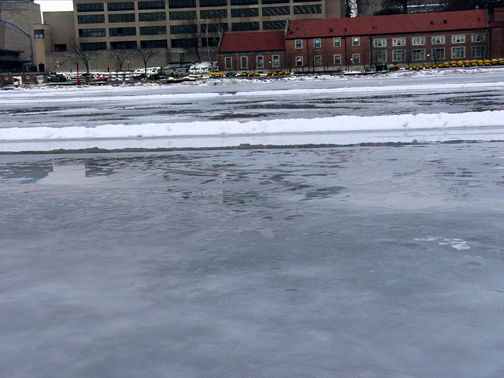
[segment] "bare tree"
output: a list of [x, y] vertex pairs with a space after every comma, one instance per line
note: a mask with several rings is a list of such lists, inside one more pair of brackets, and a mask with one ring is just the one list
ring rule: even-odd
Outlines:
[[218, 18], [216, 19], [208, 19], [202, 22], [200, 30], [201, 30], [201, 38], [204, 45], [206, 46], [208, 61], [212, 61], [212, 55], [211, 48], [214, 47], [219, 46], [222, 38], [224, 34], [228, 29], [228, 25], [224, 18]]
[[197, 62], [201, 62], [200, 50], [200, 45], [201, 31], [200, 24], [197, 19], [188, 19], [185, 23], [186, 31], [186, 35], [188, 39], [194, 41], [191, 46], [186, 46], [190, 49], [194, 49], [197, 56]]
[[123, 66], [127, 59], [131, 56], [132, 56], [133, 50], [127, 49], [116, 49], [111, 51], [112, 57], [116, 65], [116, 71], [119, 72], [119, 71], [123, 71]]
[[86, 68], [86, 73], [89, 74], [90, 66], [91, 59], [94, 59], [97, 55], [97, 51], [93, 50], [92, 51], [84, 49], [82, 46], [75, 42], [72, 44], [72, 48], [79, 58], [82, 61]]
[[136, 57], [142, 61], [144, 65], [145, 73], [147, 73], [147, 67], [148, 63], [152, 58], [160, 53], [161, 52], [157, 49], [151, 48], [146, 48], [142, 49], [132, 50], [132, 55]]

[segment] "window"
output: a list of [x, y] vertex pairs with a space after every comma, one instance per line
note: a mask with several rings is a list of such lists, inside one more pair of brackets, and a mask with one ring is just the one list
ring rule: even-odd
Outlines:
[[425, 37], [412, 37], [412, 45], [414, 46], [418, 46], [425, 45]]
[[303, 66], [303, 57], [296, 57], [296, 66]]
[[360, 64], [360, 54], [352, 54], [352, 58], [351, 59], [354, 64]]
[[291, 1], [287, 0], [263, 0], [262, 2], [263, 6], [265, 4], [275, 4], [284, 3], [288, 3]]
[[398, 47], [405, 46], [406, 44], [406, 39], [404, 38], [394, 38], [392, 41], [392, 43], [394, 47]]
[[233, 8], [235, 9], [231, 9], [231, 17], [258, 17], [259, 13], [258, 8]]
[[318, 5], [308, 5], [294, 6], [294, 13], [295, 15], [306, 14], [321, 14], [322, 12], [322, 6], [317, 4]]
[[393, 50], [392, 53], [392, 61], [395, 62], [402, 62], [406, 60], [406, 50]]
[[136, 35], [136, 28], [134, 27], [126, 27], [122, 28], [110, 28], [109, 31], [109, 36], [132, 36]]
[[374, 51], [374, 62], [377, 63], [386, 63], [387, 59], [387, 51], [385, 50], [376, 50], [378, 51]]
[[272, 16], [289, 15], [290, 13], [290, 7], [288, 6], [282, 6], [280, 7], [263, 7], [262, 10], [262, 16], [266, 17], [268, 16]]
[[360, 37], [353, 37], [352, 40], [352, 46], [360, 46]]
[[173, 39], [171, 40], [171, 44], [172, 48], [189, 48], [193, 47], [198, 46], [198, 39], [196, 38], [184, 38], [180, 39]]
[[57, 52], [66, 52], [67, 50], [67, 45], [65, 44], [55, 44], [54, 47], [54, 51]]
[[472, 58], [475, 59], [482, 59], [484, 56], [484, 46], [473, 46], [471, 50]]
[[34, 30], [34, 38], [37, 39], [43, 39], [44, 37], [44, 30], [42, 29], [36, 29], [38, 30]]
[[176, 8], [195, 8], [196, 6], [196, 0], [169, 0], [169, 7], [173, 9]]
[[231, 0], [231, 5], [233, 6], [250, 5], [256, 5], [258, 4], [258, 0]]
[[201, 10], [200, 13], [200, 18], [203, 19], [223, 19], [228, 17], [227, 9], [216, 9], [212, 10]]
[[480, 42], [484, 42], [486, 38], [485, 39], [485, 34], [472, 34], [471, 38], [471, 42], [475, 43]]
[[341, 56], [340, 54], [336, 54], [338, 55], [334, 55], [334, 64], [336, 65], [340, 65], [342, 63]]
[[453, 35], [452, 38], [452, 43], [456, 44], [457, 43], [465, 43], [465, 35]]
[[79, 29], [79, 37], [82, 38], [101, 37], [106, 37], [106, 32], [105, 28], [98, 28], [94, 29]]
[[105, 42], [97, 42], [95, 43], [82, 43], [80, 44], [80, 48], [84, 51], [90, 51], [107, 50], [107, 43]]
[[187, 20], [196, 19], [196, 11], [175, 11], [169, 13], [169, 19], [172, 20]]
[[373, 42], [373, 47], [386, 47], [387, 45], [387, 40], [385, 39], [374, 39]]
[[334, 38], [333, 41], [333, 46], [336, 47], [340, 47], [341, 45], [341, 38]]
[[432, 57], [435, 61], [436, 62], [439, 60], [444, 60], [446, 59], [445, 48], [433, 48], [432, 51]]
[[227, 6], [227, 0], [199, 0], [200, 6], [201, 7], [206, 7], [223, 6]]
[[452, 47], [452, 59], [461, 59], [465, 58], [465, 47]]
[[252, 31], [259, 30], [259, 22], [244, 22], [240, 23], [232, 23], [232, 31]]
[[286, 22], [285, 20], [279, 20], [277, 21], [264, 21], [263, 24], [263, 30], [285, 30]]
[[141, 48], [145, 49], [152, 48], [167, 48], [167, 40], [150, 40], [148, 41], [141, 41]]
[[[152, 13], [139, 13], [139, 20], [140, 22], [159, 21], [165, 21], [166, 19], [166, 13], [164, 12], [154, 12]], [[195, 11], [194, 13], [193, 11], [194, 15], [195, 17]]]
[[135, 22], [135, 14], [133, 13], [128, 13], [124, 14], [110, 14], [108, 15], [109, 23], [126, 22]]
[[263, 56], [257, 56], [256, 61], [256, 67], [259, 68], [264, 68], [264, 60]]
[[139, 1], [138, 4], [138, 8], [139, 10], [156, 9], [164, 9], [166, 8], [165, 1]]
[[183, 24], [181, 25], [171, 25], [170, 28], [170, 33], [173, 34], [195, 34], [199, 31], [196, 24], [189, 24], [185, 25]]
[[415, 61], [424, 61], [425, 59], [425, 49], [413, 49], [412, 52], [412, 60]]
[[102, 3], [87, 3], [83, 4], [77, 4], [76, 6], [77, 12], [97, 12], [104, 11], [104, 4]]
[[317, 55], [315, 56], [314, 57], [314, 65], [318, 66], [322, 65], [322, 56], [318, 55]]
[[[213, 23], [211, 24], [202, 24], [201, 27], [202, 33], [208, 33], [227, 32], [228, 30], [228, 24], [226, 23]], [[205, 39], [203, 39], [204, 43]]]
[[272, 66], [274, 67], [278, 67], [280, 66], [280, 62], [279, 55], [273, 55], [272, 58], [272, 63], [273, 61]]
[[431, 41], [433, 45], [440, 44], [445, 44], [445, 36], [432, 36], [431, 39]]
[[82, 16], [82, 15], [77, 16], [78, 20], [78, 24], [86, 24], [101, 23], [105, 23], [105, 17], [102, 13], [101, 15], [86, 15]]
[[163, 35], [167, 34], [167, 30], [166, 26], [149, 26], [147, 27], [140, 27], [140, 35]]
[[241, 69], [248, 69], [248, 57], [244, 56], [242, 56], [240, 60], [241, 62]]
[[118, 2], [114, 3], [107, 3], [107, 7], [108, 11], [116, 11], [133, 10], [135, 9], [134, 2]]
[[232, 57], [226, 57], [225, 60], [225, 69], [228, 70], [232, 70]]
[[295, 48], [298, 49], [302, 49], [302, 40], [295, 40]]
[[135, 41], [123, 41], [119, 42], [111, 42], [110, 45], [111, 49], [136, 49], [137, 47], [137, 42]]
[[314, 39], [314, 48], [318, 49], [321, 48], [321, 39]]

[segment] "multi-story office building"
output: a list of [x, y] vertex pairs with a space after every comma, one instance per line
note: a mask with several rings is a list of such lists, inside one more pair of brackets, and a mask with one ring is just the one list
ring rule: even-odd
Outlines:
[[[105, 51], [155, 48], [165, 53], [157, 56], [156, 61], [205, 60], [216, 60], [216, 50], [223, 32], [269, 31], [284, 30], [288, 19], [338, 18], [344, 16], [344, 1], [338, 0], [144, 0], [137, 1], [74, 0], [73, 22], [74, 30], [68, 32], [75, 36], [75, 41], [83, 50], [101, 52], [102, 58], [96, 62], [95, 67], [101, 69], [107, 68], [107, 63], [104, 59]], [[52, 47], [52, 52], [58, 52], [58, 48]], [[133, 64], [138, 67], [138, 61]]]
[[[440, 11], [444, 9], [446, 5], [446, 0], [408, 0], [406, 4], [407, 6], [407, 13], [423, 13], [427, 12]], [[358, 16], [372, 16], [386, 8], [386, 0], [349, 0], [355, 4], [356, 12]]]

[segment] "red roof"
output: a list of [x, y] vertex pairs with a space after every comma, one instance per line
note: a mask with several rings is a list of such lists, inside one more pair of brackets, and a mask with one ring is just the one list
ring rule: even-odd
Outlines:
[[220, 49], [220, 53], [235, 52], [275, 51], [285, 50], [285, 35], [284, 31], [271, 31], [269, 32], [254, 32], [228, 33], [224, 34]]
[[477, 10], [449, 12], [423, 13], [349, 18], [342, 18], [307, 20], [297, 20], [289, 21], [289, 28], [285, 39], [342, 36], [377, 35], [434, 32], [461, 30], [480, 29], [488, 27], [486, 13], [485, 9]]

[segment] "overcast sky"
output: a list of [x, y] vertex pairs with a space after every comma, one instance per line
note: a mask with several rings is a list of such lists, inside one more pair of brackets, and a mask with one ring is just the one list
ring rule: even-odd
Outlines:
[[72, 0], [35, 0], [35, 4], [36, 3], [41, 5], [41, 10], [42, 12], [53, 11], [68, 11], [73, 10], [73, 7]]

